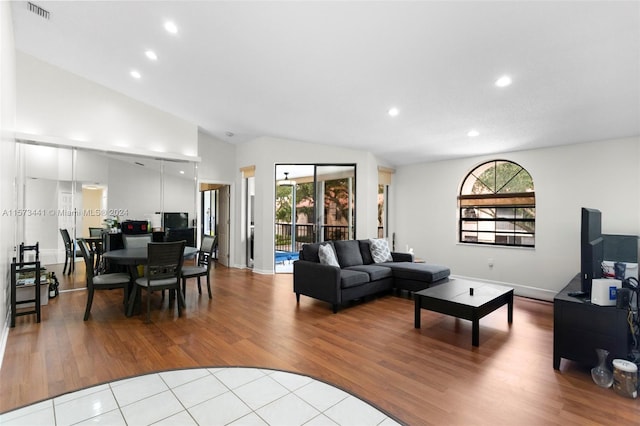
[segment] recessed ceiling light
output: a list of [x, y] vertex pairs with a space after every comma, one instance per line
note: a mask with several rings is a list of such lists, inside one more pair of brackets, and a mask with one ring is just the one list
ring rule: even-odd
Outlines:
[[505, 87], [511, 85], [512, 81], [511, 77], [507, 75], [503, 75], [505, 76], [501, 76], [497, 81], [496, 79], [495, 85], [499, 87]]
[[131, 76], [136, 79], [140, 79], [141, 78], [141, 74], [136, 70], [132, 70], [130, 73]]
[[466, 134], [470, 137], [475, 137], [479, 136], [479, 132], [477, 130], [473, 129], [474, 130], [471, 130]]
[[155, 61], [158, 59], [157, 55], [154, 51], [150, 50], [144, 51], [147, 58], [153, 61]]
[[182, 170], [179, 171], [180, 174], [184, 174], [185, 172]]
[[165, 21], [164, 27], [166, 30], [167, 31], [172, 34], [177, 34], [178, 30], [178, 29], [175, 23], [171, 21], [167, 21], [166, 23]]
[[393, 107], [388, 110], [388, 114], [393, 117], [397, 116], [399, 113], [399, 112], [398, 108], [394, 107]]

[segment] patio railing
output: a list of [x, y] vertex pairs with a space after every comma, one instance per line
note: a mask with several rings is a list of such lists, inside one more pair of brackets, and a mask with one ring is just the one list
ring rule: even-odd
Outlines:
[[[295, 226], [296, 230], [295, 247], [291, 245], [292, 226], [288, 223], [275, 223], [275, 249], [279, 251], [290, 251], [295, 252], [300, 250], [303, 244], [316, 241], [316, 237], [313, 224], [298, 224]], [[349, 226], [327, 225], [321, 226], [322, 237], [322, 241], [346, 240], [349, 239]]]
[[[296, 252], [300, 250], [303, 244], [316, 242], [316, 236], [314, 230], [315, 226], [312, 224], [298, 224], [295, 226], [296, 230], [295, 247], [292, 247], [291, 241], [292, 231], [292, 227], [290, 223], [275, 223], [275, 249], [278, 251]], [[350, 239], [349, 230], [349, 226], [329, 225], [321, 225], [322, 241], [329, 241], [346, 240]], [[378, 227], [378, 238], [383, 238], [384, 231], [384, 227]]]

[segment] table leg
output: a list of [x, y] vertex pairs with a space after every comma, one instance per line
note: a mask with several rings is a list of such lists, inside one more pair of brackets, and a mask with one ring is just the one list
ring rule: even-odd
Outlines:
[[126, 314], [127, 318], [132, 316], [135, 305], [138, 303], [137, 300], [140, 296], [139, 293], [140, 293], [137, 289], [137, 285], [134, 283], [133, 287], [129, 295], [128, 305], [126, 308]]
[[556, 355], [554, 352], [553, 359], [553, 367], [555, 370], [559, 370], [560, 368], [561, 357]]
[[126, 316], [130, 317], [133, 313], [134, 308], [138, 304], [138, 300], [141, 296], [137, 288], [136, 280], [139, 276], [138, 277], [137, 265], [129, 265], [128, 267], [130, 276], [132, 277], [128, 288], [129, 292], [129, 303], [127, 309]]
[[421, 296], [417, 295], [414, 295], [415, 303], [415, 310], [414, 327], [416, 328], [420, 328], [421, 326]]
[[475, 317], [472, 321], [472, 345], [478, 347], [479, 345], [479, 319]]
[[508, 322], [510, 325], [513, 321], [513, 304], [514, 300], [513, 296], [513, 292], [511, 292], [509, 296], [508, 303]]

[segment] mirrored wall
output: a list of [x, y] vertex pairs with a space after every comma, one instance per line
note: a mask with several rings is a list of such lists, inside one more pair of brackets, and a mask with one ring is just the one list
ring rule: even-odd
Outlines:
[[[48, 268], [61, 273], [65, 258], [65, 251], [60, 229], [67, 229], [72, 239], [89, 236], [89, 228], [108, 228], [112, 224], [128, 220], [147, 220], [151, 227], [160, 230], [165, 212], [187, 213], [190, 227], [196, 227], [197, 171], [196, 163], [72, 148], [41, 145], [28, 142], [17, 143], [18, 174], [17, 179], [17, 242], [29, 244], [39, 243], [41, 260]], [[116, 226], [110, 232], [117, 232]], [[80, 258], [75, 265], [81, 265]]]

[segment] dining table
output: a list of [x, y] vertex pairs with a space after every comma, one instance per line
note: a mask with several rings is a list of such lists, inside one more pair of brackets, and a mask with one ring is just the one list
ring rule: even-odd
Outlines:
[[[130, 266], [133, 265], [143, 265], [147, 263], [148, 256], [147, 247], [136, 247], [132, 248], [117, 249], [105, 252], [102, 255], [104, 259], [117, 264]], [[183, 257], [186, 259], [194, 258], [198, 251], [196, 247], [185, 246]]]
[[[142, 275], [138, 273], [138, 266], [147, 264], [148, 257], [148, 248], [146, 247], [138, 247], [119, 249], [104, 252], [102, 256], [105, 262], [111, 262], [118, 265], [122, 265], [128, 267], [132, 279], [132, 285], [129, 291], [131, 304], [135, 304], [135, 300], [131, 299], [136, 297], [135, 287], [133, 284], [137, 278], [138, 278]], [[189, 246], [185, 246], [183, 256], [186, 259], [194, 258], [198, 252], [197, 248]], [[129, 312], [126, 316], [130, 316]]]

